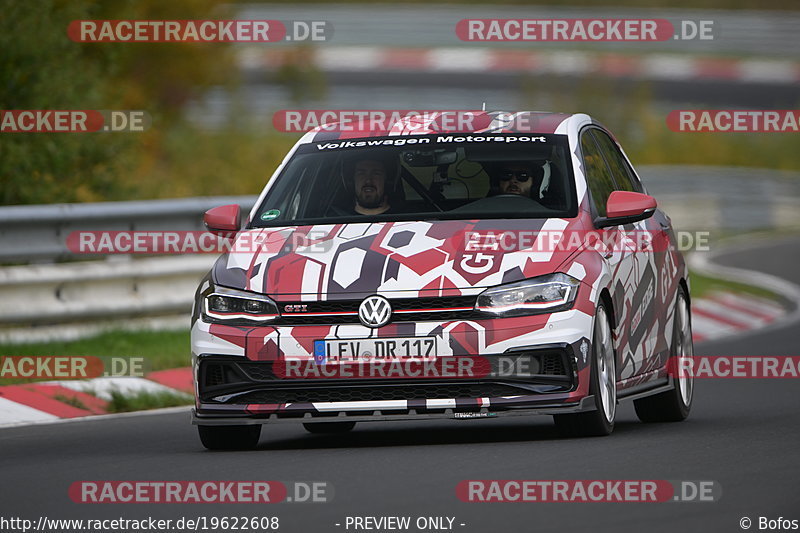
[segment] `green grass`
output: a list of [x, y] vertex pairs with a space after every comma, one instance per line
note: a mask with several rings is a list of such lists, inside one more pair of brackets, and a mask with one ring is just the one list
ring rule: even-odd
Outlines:
[[111, 399], [106, 410], [110, 413], [119, 413], [189, 405], [193, 403], [193, 399], [191, 395], [175, 392], [164, 391], [158, 392], [141, 391], [133, 394], [124, 394], [114, 389], [111, 393]]
[[690, 272], [691, 294], [692, 298], [702, 298], [714, 292], [730, 292], [743, 293], [775, 301], [780, 301], [780, 296], [773, 293], [765, 289], [740, 283], [707, 276], [692, 271]]
[[54, 395], [54, 399], [60, 402], [74, 407], [80, 409], [89, 411], [89, 409], [78, 397], [74, 396], [69, 396], [58, 394]]
[[[25, 355], [81, 355], [103, 357], [144, 357], [146, 371], [185, 367], [190, 365], [189, 330], [184, 331], [112, 331], [84, 339], [74, 341], [52, 342], [32, 344], [0, 344], [0, 356]], [[191, 395], [172, 391], [154, 392], [146, 391], [128, 394], [113, 389], [107, 409], [109, 413], [120, 413], [192, 404], [193, 399]], [[68, 405], [82, 409], [89, 410], [83, 402], [77, 398], [58, 394], [55, 399]], [[37, 381], [50, 381], [47, 379], [0, 379], [0, 385], [10, 385], [18, 383], [29, 383]], [[83, 393], [96, 395], [89, 386]]]
[[[186, 367], [190, 365], [189, 329], [185, 331], [112, 331], [88, 338], [72, 341], [40, 343], [34, 344], [0, 344], [0, 356], [27, 355], [65, 355], [137, 357], [144, 357], [147, 361], [145, 365], [147, 371]], [[192, 395], [168, 391], [158, 392], [147, 391], [127, 394], [113, 389], [107, 409], [109, 413], [117, 413], [187, 405], [193, 402]], [[77, 398], [64, 395], [56, 395], [54, 399], [81, 409], [88, 410], [87, 406]], [[0, 385], [46, 381], [47, 379], [0, 379]], [[83, 392], [96, 395], [90, 386]]]
[[[145, 371], [151, 371], [190, 366], [190, 334], [187, 326], [187, 330], [175, 331], [112, 331], [80, 340], [27, 344], [0, 344], [0, 356], [55, 355], [89, 356], [108, 357], [114, 356], [125, 357], [142, 357], [146, 358]], [[15, 379], [0, 379], [0, 384], [24, 383], [43, 380]]]

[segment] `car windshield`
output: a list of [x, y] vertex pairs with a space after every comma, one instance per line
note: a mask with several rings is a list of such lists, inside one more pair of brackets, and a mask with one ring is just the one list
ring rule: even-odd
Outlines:
[[527, 218], [575, 217], [577, 210], [567, 139], [565, 135], [472, 134], [468, 135], [418, 135], [360, 139], [336, 139], [301, 145], [273, 184], [252, 221], [251, 227], [285, 226], [357, 222], [445, 219]]

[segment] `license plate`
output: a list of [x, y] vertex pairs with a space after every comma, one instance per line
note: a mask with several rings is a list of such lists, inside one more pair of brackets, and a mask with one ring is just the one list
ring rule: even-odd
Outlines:
[[324, 340], [318, 340], [314, 342], [314, 359], [317, 364], [323, 364], [345, 362], [365, 362], [404, 359], [435, 359], [437, 355], [437, 337], [401, 337], [399, 338]]

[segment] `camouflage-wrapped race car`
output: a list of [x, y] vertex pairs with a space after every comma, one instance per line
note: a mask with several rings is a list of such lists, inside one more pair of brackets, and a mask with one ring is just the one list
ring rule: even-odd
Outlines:
[[481, 113], [469, 131], [450, 131], [435, 119], [420, 123], [408, 118], [380, 131], [319, 128], [304, 135], [279, 167], [242, 224], [238, 205], [217, 207], [205, 214], [206, 227], [230, 240], [231, 251], [220, 257], [197, 291], [191, 333], [196, 397], [193, 419], [207, 448], [255, 447], [264, 423], [301, 422], [311, 432], [348, 431], [359, 421], [440, 418], [480, 418], [527, 414], [553, 414], [558, 427], [569, 435], [605, 435], [612, 432], [617, 401], [630, 398], [644, 421], [682, 420], [690, 413], [693, 380], [669, 371], [679, 361], [692, 356], [688, 272], [667, 216], [659, 210], [611, 133], [588, 116], [541, 113]]

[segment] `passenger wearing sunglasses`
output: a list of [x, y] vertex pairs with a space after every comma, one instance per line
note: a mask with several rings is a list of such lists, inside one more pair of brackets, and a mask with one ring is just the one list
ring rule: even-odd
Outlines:
[[531, 192], [534, 173], [531, 165], [524, 162], [512, 162], [505, 165], [500, 169], [498, 174], [499, 180], [498, 184], [500, 194], [514, 194], [529, 197], [531, 197]]
[[492, 185], [489, 196], [499, 194], [514, 194], [531, 198], [541, 201], [546, 198], [551, 179], [551, 164], [548, 160], [543, 162], [521, 161], [507, 162], [491, 173], [492, 179]]

